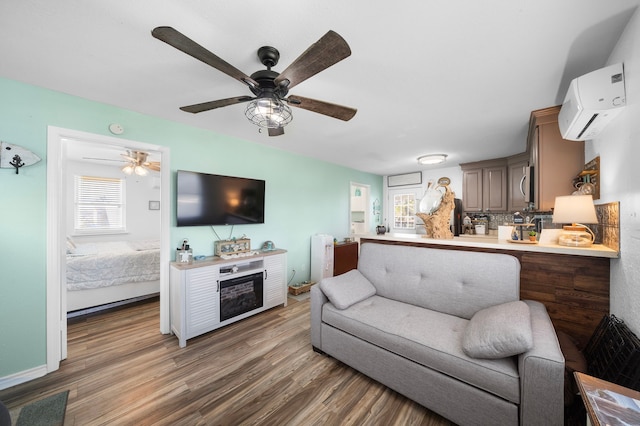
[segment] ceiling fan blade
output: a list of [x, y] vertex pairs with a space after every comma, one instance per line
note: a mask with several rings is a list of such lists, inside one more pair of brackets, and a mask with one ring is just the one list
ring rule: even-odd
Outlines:
[[255, 98], [248, 96], [241, 96], [237, 97], [212, 101], [187, 106], [179, 107], [183, 111], [193, 113], [197, 113], [206, 111], [218, 108], [236, 104], [246, 102], [251, 100]]
[[120, 163], [124, 162], [124, 160], [118, 159], [114, 159], [95, 157], [82, 157], [82, 160], [96, 160], [103, 161], [120, 162]]
[[240, 81], [250, 87], [258, 87], [258, 83], [244, 73], [217, 56], [197, 43], [171, 27], [165, 26], [157, 27], [152, 30], [152, 36], [197, 59]]
[[284, 128], [282, 127], [278, 128], [268, 128], [268, 135], [271, 136], [276, 136], [283, 135], [284, 133]]
[[154, 161], [152, 162], [147, 162], [143, 163], [143, 166], [151, 170], [160, 172], [160, 162]]
[[356, 114], [357, 109], [308, 98], [292, 95], [285, 99], [290, 105], [300, 108], [335, 118], [345, 121], [349, 121]]
[[304, 52], [277, 77], [273, 81], [278, 85], [282, 84], [289, 88], [291, 88], [312, 76], [322, 71], [347, 57], [351, 54], [350, 48], [346, 42], [340, 35], [330, 29], [323, 37], [313, 44]]

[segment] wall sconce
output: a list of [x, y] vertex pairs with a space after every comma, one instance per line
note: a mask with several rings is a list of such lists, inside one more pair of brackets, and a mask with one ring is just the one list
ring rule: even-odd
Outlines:
[[558, 238], [558, 244], [573, 247], [588, 247], [592, 245], [595, 237], [592, 231], [582, 223], [594, 224], [598, 223], [592, 195], [568, 195], [570, 196], [556, 196], [552, 222], [564, 224], [571, 223], [571, 225], [563, 226], [563, 229]]

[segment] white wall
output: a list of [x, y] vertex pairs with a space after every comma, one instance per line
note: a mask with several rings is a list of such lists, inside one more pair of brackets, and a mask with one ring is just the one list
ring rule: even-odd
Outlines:
[[423, 189], [423, 195], [426, 190], [428, 182], [432, 179], [435, 186], [438, 181], [441, 177], [447, 177], [451, 179], [451, 183], [449, 186], [450, 190], [455, 193], [455, 198], [462, 198], [462, 188], [463, 176], [461, 168], [458, 166], [451, 167], [432, 170], [430, 169], [422, 171]]
[[[160, 201], [160, 181], [159, 174], [151, 172], [147, 177], [134, 175], [128, 176], [123, 174], [118, 167], [106, 166], [76, 161], [67, 161], [67, 190], [69, 207], [68, 212], [73, 212], [73, 199], [74, 189], [73, 176], [78, 175], [124, 178], [126, 179], [126, 234], [91, 236], [73, 236], [74, 241], [81, 243], [86, 242], [154, 239], [160, 239], [160, 210], [148, 210], [149, 201]], [[67, 233], [72, 235], [74, 227], [73, 215], [68, 215], [67, 220]]]
[[[433, 169], [426, 169], [421, 171], [422, 175], [422, 183], [419, 185], [411, 185], [404, 187], [397, 187], [392, 189], [399, 188], [416, 191], [419, 200], [424, 196], [427, 189], [428, 183], [431, 179], [436, 186], [439, 179], [443, 177], [448, 177], [451, 181], [449, 189], [455, 193], [455, 198], [462, 198], [462, 192], [463, 173], [459, 166]], [[392, 208], [390, 204], [389, 196], [388, 177], [385, 175], [383, 194], [384, 201], [382, 210], [383, 214], [382, 224], [391, 224]], [[416, 231], [407, 231], [407, 233], [425, 234], [425, 230], [421, 219], [417, 218], [416, 227]]]
[[621, 319], [638, 335], [640, 335], [640, 175], [636, 173], [640, 164], [640, 16], [637, 9], [608, 60], [607, 65], [624, 61], [627, 106], [615, 120], [594, 141], [586, 141], [584, 158], [588, 161], [599, 155], [601, 163], [601, 198], [599, 203], [620, 201], [620, 241], [621, 251], [620, 258], [611, 261], [611, 295], [610, 310], [612, 314]]

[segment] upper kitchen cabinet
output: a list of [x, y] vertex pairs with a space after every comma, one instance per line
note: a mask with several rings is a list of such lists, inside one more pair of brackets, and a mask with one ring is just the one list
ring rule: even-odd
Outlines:
[[508, 211], [522, 211], [528, 209], [527, 195], [528, 189], [530, 186], [530, 182], [528, 182], [527, 168], [529, 165], [529, 155], [526, 153], [508, 157]]
[[558, 114], [561, 106], [556, 106], [539, 110], [532, 111], [530, 118], [527, 148], [530, 159], [530, 165], [534, 167], [534, 210], [541, 211], [550, 211], [554, 205], [556, 196], [569, 195], [575, 190], [573, 186], [573, 178], [580, 173], [584, 165], [584, 142], [564, 140], [561, 136], [558, 124]]
[[463, 194], [462, 198], [463, 210], [469, 212], [498, 212], [507, 210], [507, 162], [505, 158], [501, 159], [462, 164], [460, 165], [463, 173]]

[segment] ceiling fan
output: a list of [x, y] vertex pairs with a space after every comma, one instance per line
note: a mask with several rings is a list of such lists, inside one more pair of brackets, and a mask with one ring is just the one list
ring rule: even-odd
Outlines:
[[123, 173], [130, 175], [135, 174], [141, 176], [147, 175], [149, 171], [160, 171], [160, 161], [147, 161], [149, 153], [143, 151], [133, 150], [127, 150], [126, 154], [119, 154], [123, 158], [121, 159], [87, 157], [81, 157], [85, 160], [113, 161], [115, 162], [126, 163], [121, 169]]
[[268, 69], [256, 71], [250, 77], [173, 28], [166, 25], [153, 29], [152, 36], [197, 59], [213, 67], [248, 86], [254, 96], [241, 96], [180, 107], [184, 112], [197, 113], [231, 105], [249, 102], [244, 114], [251, 122], [268, 130], [269, 136], [276, 136], [284, 134], [284, 127], [293, 119], [289, 105], [346, 121], [350, 120], [356, 113], [357, 109], [290, 94], [287, 98], [289, 89], [349, 56], [352, 52], [345, 40], [334, 31], [329, 31], [295, 60], [281, 74], [270, 69], [278, 63], [280, 55], [276, 48], [269, 46], [263, 46], [256, 52], [261, 62]]
[[120, 154], [128, 163], [120, 169], [125, 173], [129, 175], [134, 174], [142, 176], [147, 175], [149, 170], [160, 172], [160, 162], [156, 161], [147, 161], [148, 153], [142, 151], [132, 150], [127, 150], [127, 154]]

